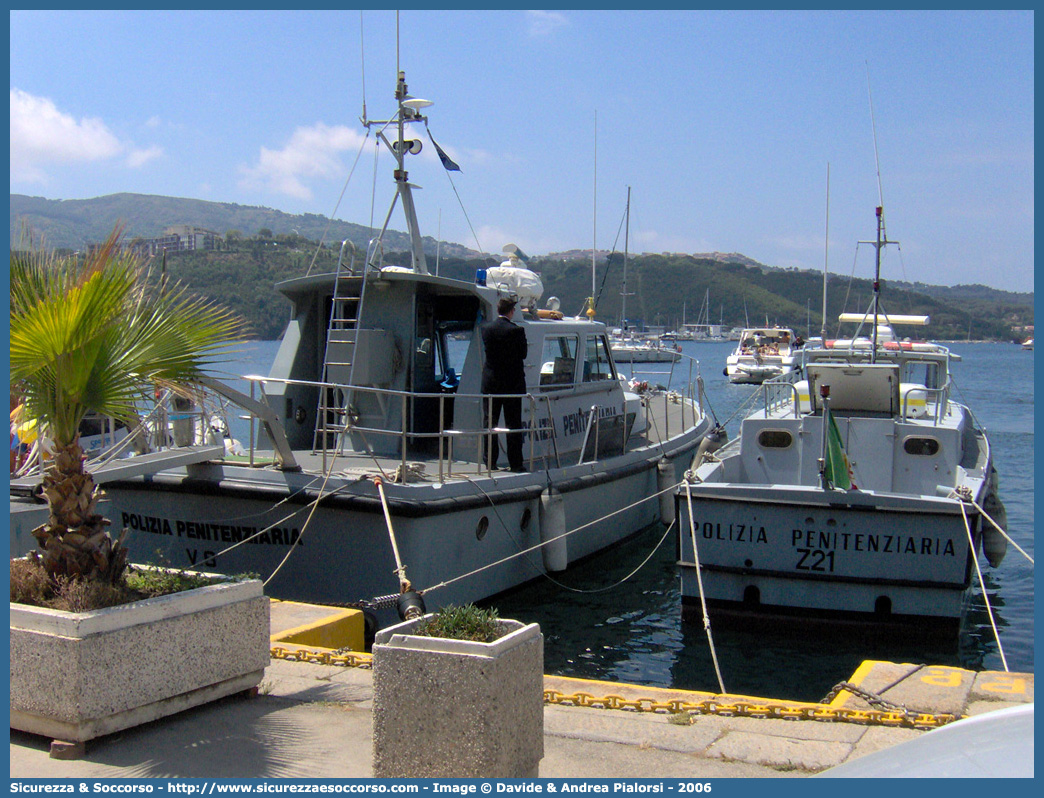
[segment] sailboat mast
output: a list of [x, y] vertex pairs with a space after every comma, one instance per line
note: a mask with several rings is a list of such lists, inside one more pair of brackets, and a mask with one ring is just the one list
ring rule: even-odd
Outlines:
[[597, 291], [596, 286], [596, 258], [597, 226], [597, 111], [595, 111], [594, 124], [594, 167], [593, 190], [593, 230], [592, 253], [592, 270], [591, 275], [592, 285], [592, 289], [588, 305], [587, 316], [593, 320], [595, 316], [595, 309], [594, 304]]
[[627, 199], [625, 211], [625, 245], [623, 271], [621, 295], [622, 300], [621, 311], [621, 328], [626, 328], [626, 319], [627, 277], [627, 273], [629, 249], [629, 212], [631, 187], [627, 186]]

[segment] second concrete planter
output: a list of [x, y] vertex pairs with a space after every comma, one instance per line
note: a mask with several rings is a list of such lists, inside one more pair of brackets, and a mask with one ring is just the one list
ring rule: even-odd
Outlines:
[[373, 650], [373, 746], [374, 776], [385, 778], [443, 777], [536, 778], [543, 753], [543, 638], [539, 626], [506, 619], [499, 622], [506, 633], [491, 644], [414, 635], [410, 634], [425, 618], [396, 625], [378, 633]]

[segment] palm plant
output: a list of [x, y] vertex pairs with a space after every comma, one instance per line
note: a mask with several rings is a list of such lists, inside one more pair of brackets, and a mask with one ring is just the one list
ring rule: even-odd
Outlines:
[[78, 428], [86, 413], [93, 412], [129, 423], [136, 417], [136, 403], [157, 386], [184, 391], [220, 356], [244, 336], [244, 323], [230, 312], [188, 294], [185, 289], [162, 280], [150, 287], [145, 260], [122, 249], [118, 227], [103, 245], [81, 257], [57, 255], [31, 243], [27, 250], [11, 252], [10, 355], [11, 379], [23, 395], [26, 418], [33, 418], [53, 443], [55, 452], [44, 474], [43, 491], [51, 512], [48, 521], [32, 532], [38, 543], [36, 555], [52, 579], [63, 577], [101, 579], [114, 583], [123, 575], [127, 553], [122, 543], [125, 531], [114, 541], [106, 529], [110, 522], [98, 513], [94, 480], [85, 469]]

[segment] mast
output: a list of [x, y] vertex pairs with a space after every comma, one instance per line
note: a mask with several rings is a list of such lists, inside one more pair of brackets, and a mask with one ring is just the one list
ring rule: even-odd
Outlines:
[[592, 253], [592, 271], [591, 275], [592, 285], [591, 295], [588, 304], [587, 314], [589, 319], [593, 320], [595, 316], [595, 309], [594, 305], [597, 292], [596, 281], [596, 258], [597, 226], [597, 111], [596, 109], [594, 120], [594, 167], [593, 190], [593, 230]]
[[876, 363], [878, 338], [878, 318], [880, 307], [880, 279], [881, 249], [891, 243], [899, 244], [897, 242], [888, 242], [883, 213], [883, 191], [881, 177], [880, 162], [877, 144], [875, 119], [870, 88], [869, 71], [867, 66], [868, 95], [873, 135], [875, 162], [879, 194], [879, 203], [876, 209], [877, 230], [875, 242], [858, 242], [871, 244], [875, 246], [875, 274], [873, 284], [873, 293], [871, 305], [873, 330], [872, 342], [871, 363]]
[[[407, 126], [415, 122], [427, 123], [427, 118], [419, 110], [432, 105], [430, 101], [411, 97], [408, 93], [404, 70], [397, 73], [395, 96], [398, 106], [396, 116], [389, 120], [368, 120], [365, 116], [360, 120], [366, 128], [376, 127], [378, 136], [384, 143], [395, 159], [396, 167], [393, 173], [396, 191], [380, 232], [372, 244], [369, 258], [373, 258], [379, 249], [375, 244], [381, 240], [387, 230], [396, 203], [401, 199], [411, 246], [411, 259], [413, 272], [424, 274], [428, 273], [421, 235], [412, 193], [413, 185], [408, 182], [408, 174], [405, 168], [405, 154], [418, 154], [422, 148], [422, 142], [418, 139], [407, 139], [406, 134]], [[395, 132], [395, 139], [390, 141], [384, 132], [390, 126]]]
[[631, 187], [627, 186], [627, 199], [625, 211], [625, 245], [623, 271], [621, 294], [622, 301], [621, 312], [621, 328], [626, 329], [626, 299], [628, 295], [627, 288], [627, 272], [629, 249], [629, 212]]
[[827, 167], [826, 210], [825, 255], [823, 276], [821, 337], [824, 345], [827, 337], [827, 293], [828, 271], [829, 239], [829, 195], [830, 173], [830, 165], [828, 161]]

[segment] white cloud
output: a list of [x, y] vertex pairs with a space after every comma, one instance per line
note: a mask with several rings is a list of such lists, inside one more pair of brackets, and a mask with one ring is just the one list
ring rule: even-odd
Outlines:
[[119, 156], [126, 148], [99, 118], [85, 118], [78, 120], [68, 114], [60, 111], [50, 99], [34, 96], [13, 87], [10, 91], [10, 161], [12, 179], [30, 182], [46, 181], [46, 168], [54, 164], [100, 161]]
[[145, 126], [149, 128], [158, 128], [161, 124], [161, 120], [159, 116], [153, 115], [145, 122]]
[[529, 36], [537, 37], [549, 36], [560, 29], [569, 25], [569, 21], [565, 15], [559, 12], [540, 10], [530, 10], [525, 12]]
[[320, 123], [310, 127], [302, 127], [295, 130], [286, 146], [279, 151], [262, 147], [256, 164], [252, 166], [240, 166], [240, 172], [243, 177], [241, 183], [244, 187], [264, 190], [306, 200], [312, 199], [312, 190], [305, 184], [307, 179], [326, 179], [345, 176], [345, 170], [339, 155], [345, 151], [357, 151], [365, 137], [356, 130], [342, 126], [331, 127]]
[[130, 152], [126, 161], [127, 165], [132, 168], [138, 168], [163, 155], [164, 151], [162, 147], [155, 145], [145, 149], [136, 149]]

